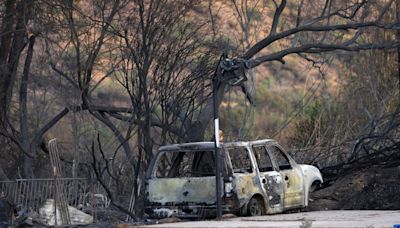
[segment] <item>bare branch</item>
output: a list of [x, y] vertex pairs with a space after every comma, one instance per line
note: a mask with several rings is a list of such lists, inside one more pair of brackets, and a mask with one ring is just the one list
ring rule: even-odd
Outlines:
[[377, 20], [377, 21], [381, 21], [386, 12], [389, 10], [394, 1], [395, 0], [390, 0], [381, 11], [379, 16]]
[[396, 23], [383, 24], [375, 21], [372, 22], [362, 22], [358, 23], [342, 24], [323, 26], [301, 26], [287, 30], [283, 32], [268, 36], [262, 40], [257, 43], [244, 54], [243, 57], [245, 59], [249, 59], [253, 57], [257, 53], [272, 43], [278, 40], [282, 39], [299, 32], [313, 31], [316, 32], [328, 31], [351, 30], [356, 30], [361, 28], [370, 27], [374, 27], [384, 29], [400, 29], [400, 23], [396, 22]]
[[296, 27], [298, 27], [300, 25], [301, 21], [301, 17], [302, 9], [304, 4], [304, 0], [301, 0], [301, 1], [299, 5], [297, 10], [296, 23]]
[[128, 142], [122, 134], [117, 128], [109, 119], [104, 113], [90, 110], [89, 111], [93, 116], [99, 120], [104, 124], [112, 131], [114, 135], [119, 141], [124, 149], [124, 151], [129, 163], [134, 167], [135, 170], [137, 166], [138, 166], [136, 161], [134, 160], [130, 146]]
[[279, 21], [281, 15], [286, 5], [287, 0], [282, 0], [279, 6], [276, 10], [274, 16], [273, 21], [271, 26], [270, 35], [272, 35], [276, 33], [276, 31]]
[[[96, 163], [97, 163], [97, 158], [96, 160], [95, 151], [94, 142], [93, 140], [91, 147], [90, 153], [92, 157], [93, 161], [91, 164], [94, 172], [96, 176], [96, 178], [102, 186], [106, 192], [109, 198], [110, 198], [111, 204], [120, 210], [129, 215], [135, 220], [136, 220], [136, 216], [130, 211], [128, 210], [123, 206], [117, 203], [113, 193], [112, 192], [103, 179], [101, 170], [99, 170], [99, 168]], [[88, 147], [87, 150], [89, 150]]]
[[32, 149], [37, 147], [39, 144], [44, 134], [60, 120], [69, 112], [69, 110], [68, 108], [64, 108], [62, 111], [55, 116], [49, 121], [41, 128], [36, 132], [31, 142], [31, 147]]
[[253, 68], [265, 62], [270, 61], [281, 61], [282, 63], [284, 57], [290, 54], [307, 53], [319, 53], [333, 51], [337, 50], [352, 51], [357, 51], [375, 49], [391, 49], [399, 47], [400, 45], [399, 43], [377, 44], [373, 43], [365, 44], [354, 46], [350, 46], [343, 44], [324, 44], [306, 44], [299, 47], [289, 48], [272, 54], [259, 57], [248, 61], [247, 68]]

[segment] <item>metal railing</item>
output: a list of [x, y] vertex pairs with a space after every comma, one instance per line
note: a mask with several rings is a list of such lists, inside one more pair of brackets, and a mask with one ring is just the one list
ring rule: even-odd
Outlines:
[[84, 178], [38, 178], [36, 179], [19, 179], [12, 181], [0, 181], [0, 197], [5, 197], [15, 206], [18, 211], [35, 211], [37, 212], [44, 202], [48, 199], [57, 199], [60, 194], [64, 194], [68, 205], [75, 207], [86, 206], [89, 187], [88, 179]]

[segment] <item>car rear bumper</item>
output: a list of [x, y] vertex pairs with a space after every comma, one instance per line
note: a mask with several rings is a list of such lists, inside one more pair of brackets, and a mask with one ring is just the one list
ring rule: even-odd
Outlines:
[[[149, 217], [154, 218], [160, 218], [173, 217], [193, 219], [200, 218], [209, 218], [216, 217], [217, 213], [216, 212], [216, 205], [187, 205], [163, 206], [159, 205], [157, 206], [146, 206], [145, 213], [149, 215]], [[233, 208], [228, 205], [222, 205], [222, 213], [233, 213]]]

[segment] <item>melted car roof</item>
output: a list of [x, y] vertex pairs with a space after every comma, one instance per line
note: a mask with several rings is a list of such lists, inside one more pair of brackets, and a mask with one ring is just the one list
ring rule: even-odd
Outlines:
[[[167, 145], [159, 147], [159, 151], [164, 151], [175, 150], [173, 151], [180, 150], [197, 150], [208, 149], [212, 149], [216, 148], [214, 142], [189, 142], [191, 143], [175, 144]], [[275, 142], [275, 140], [271, 139], [261, 139], [263, 140], [247, 141], [229, 142], [221, 143], [221, 147], [225, 147], [244, 146], [258, 144], [264, 144], [270, 142]]]

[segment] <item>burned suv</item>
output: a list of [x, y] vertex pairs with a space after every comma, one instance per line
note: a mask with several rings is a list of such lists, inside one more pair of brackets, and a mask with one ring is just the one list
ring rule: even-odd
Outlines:
[[[224, 213], [236, 213], [242, 215], [258, 215], [279, 213], [289, 209], [307, 207], [310, 192], [323, 181], [320, 171], [315, 166], [297, 164], [277, 142], [269, 139], [255, 141], [222, 143], [219, 149], [221, 160], [221, 187], [222, 209]], [[146, 179], [146, 213], [153, 217], [207, 217], [216, 215], [216, 186], [214, 152], [214, 142], [197, 142], [164, 146], [160, 148], [149, 168]]]

